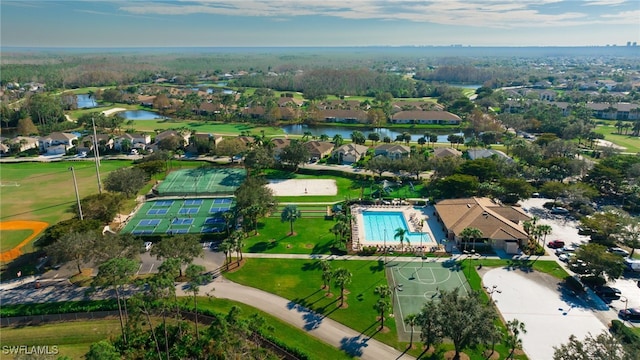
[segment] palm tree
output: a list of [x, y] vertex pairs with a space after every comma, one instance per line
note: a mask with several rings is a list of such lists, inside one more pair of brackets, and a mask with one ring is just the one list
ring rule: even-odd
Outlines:
[[524, 323], [519, 321], [518, 319], [515, 319], [506, 323], [507, 327], [508, 333], [505, 338], [505, 345], [510, 348], [510, 352], [507, 359], [513, 359], [513, 355], [516, 349], [520, 349], [522, 346], [522, 339], [519, 335], [527, 333]]
[[237, 255], [237, 262], [239, 263], [242, 259], [242, 253], [243, 241], [245, 237], [245, 234], [243, 230], [235, 230], [231, 235], [229, 239], [233, 246], [231, 250], [235, 250]]
[[383, 298], [381, 298], [374, 304], [374, 309], [379, 312], [380, 316], [381, 325], [380, 326], [380, 330], [384, 329], [384, 324], [385, 312], [390, 306], [389, 301]]
[[301, 212], [297, 207], [296, 205], [291, 205], [292, 204], [285, 206], [285, 207], [282, 212], [281, 217], [281, 221], [283, 222], [287, 222], [287, 220], [290, 224], [290, 234], [288, 235], [293, 235], [294, 233], [293, 223], [299, 218], [301, 217]]
[[344, 268], [340, 268], [335, 270], [333, 276], [335, 280], [335, 284], [340, 287], [341, 293], [340, 297], [341, 301], [340, 306], [341, 308], [344, 304], [344, 292], [345, 286], [351, 282], [352, 274], [348, 269]]
[[410, 314], [405, 317], [404, 322], [405, 324], [409, 326], [411, 330], [410, 337], [410, 341], [409, 348], [412, 348], [413, 337], [414, 333], [414, 329], [418, 322], [418, 319], [417, 314]]
[[401, 248], [401, 252], [402, 251], [404, 247], [403, 245], [405, 238], [405, 237], [407, 230], [399, 227], [395, 230], [394, 239], [398, 239], [400, 243]]
[[200, 285], [207, 280], [207, 275], [203, 274], [206, 270], [204, 266], [194, 264], [190, 264], [187, 268], [185, 273], [188, 279], [188, 283], [190, 290], [193, 294], [194, 305], [195, 321], [195, 325], [196, 339], [199, 340], [198, 321], [197, 297], [199, 290]]
[[344, 141], [343, 136], [339, 134], [335, 134], [332, 139], [333, 143], [334, 143], [335, 147], [338, 147], [342, 145]]
[[320, 135], [319, 138], [320, 141], [324, 141], [324, 142], [328, 141], [329, 137], [328, 135], [323, 133], [323, 134]]
[[328, 296], [331, 294], [330, 290], [331, 290], [330, 286], [331, 280], [334, 276], [333, 272], [329, 266], [328, 268], [324, 269], [323, 268], [322, 277], [323, 283], [327, 290], [326, 296]]
[[226, 211], [222, 213], [222, 216], [225, 222], [225, 224], [227, 235], [228, 237], [230, 234], [230, 229], [231, 223], [234, 217], [234, 215], [233, 213], [229, 211]]
[[227, 271], [229, 268], [229, 262], [230, 254], [234, 246], [230, 239], [226, 239], [220, 244], [220, 249], [224, 252], [225, 256], [225, 261]]
[[309, 140], [307, 139], [313, 135], [312, 132], [308, 131], [303, 132], [302, 141], [304, 141]]
[[545, 242], [546, 243], [546, 236], [552, 233], [553, 229], [550, 225], [542, 224], [537, 226], [537, 234], [538, 232], [539, 236], [543, 236], [542, 246], [544, 247]]
[[472, 227], [468, 227], [464, 229], [463, 229], [459, 235], [465, 244], [465, 251], [469, 241], [473, 241], [474, 247], [474, 251], [475, 249], [475, 244], [478, 239], [480, 239], [484, 236], [482, 232], [482, 231], [477, 228]]

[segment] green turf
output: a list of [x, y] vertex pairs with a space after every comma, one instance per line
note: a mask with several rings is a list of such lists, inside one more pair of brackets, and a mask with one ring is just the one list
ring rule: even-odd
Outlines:
[[8, 251], [14, 248], [18, 245], [29, 236], [34, 232], [31, 230], [0, 230], [0, 252]]
[[127, 128], [132, 127], [137, 131], [153, 132], [157, 129], [163, 130], [184, 128], [201, 133], [209, 133], [226, 136], [237, 136], [248, 132], [252, 135], [261, 135], [263, 130], [266, 136], [285, 135], [284, 131], [280, 128], [272, 127], [258, 126], [246, 123], [236, 123], [232, 124], [189, 120], [135, 120], [131, 125], [127, 125]]
[[72, 359], [81, 359], [88, 350], [92, 343], [118, 335], [120, 331], [119, 319], [110, 319], [108, 320], [74, 321], [63, 323], [46, 324], [35, 326], [3, 327], [0, 337], [3, 346], [18, 346], [22, 345], [33, 346], [42, 346], [47, 345], [54, 346], [58, 346], [59, 353], [55, 357], [67, 356]]
[[242, 168], [224, 168], [200, 167], [195, 169], [186, 169], [171, 172], [157, 187], [157, 191], [160, 196], [182, 196], [186, 195], [190, 196], [207, 195], [232, 195], [235, 191], [244, 181], [246, 177], [246, 170]]
[[[69, 167], [74, 166], [79, 192], [81, 198], [98, 193], [95, 165], [93, 161], [86, 161], [62, 162], [6, 163], [0, 164], [0, 182], [16, 182], [20, 186], [8, 186], [0, 187], [0, 208], [1, 220], [31, 220], [42, 221], [53, 224], [73, 216], [70, 209], [76, 202], [72, 176]], [[119, 168], [132, 165], [130, 161], [102, 160], [100, 168], [101, 179], [105, 179], [108, 173]]]
[[[223, 232], [226, 224], [220, 214], [232, 207], [232, 203], [221, 204], [215, 203], [223, 199], [206, 198], [202, 199], [174, 199], [164, 198], [145, 202], [132, 218], [127, 222], [126, 226], [122, 229], [121, 233], [131, 233], [140, 235], [165, 234], [170, 232], [175, 233], [188, 233], [195, 234]], [[207, 218], [211, 219], [216, 218], [215, 222], [207, 223]], [[155, 223], [149, 224], [147, 220], [153, 220]], [[226, 198], [227, 202], [231, 198]]]
[[606, 140], [610, 141], [615, 144], [626, 148], [623, 152], [637, 153], [640, 152], [640, 137], [635, 137], [628, 134], [624, 136], [624, 129], [622, 134], [618, 134], [618, 130], [615, 126], [607, 125], [598, 125], [594, 130], [596, 133], [603, 134]]
[[281, 222], [280, 217], [280, 213], [276, 213], [273, 217], [261, 220], [258, 224], [258, 235], [254, 235], [253, 231], [249, 231], [249, 237], [245, 239], [244, 251], [254, 253], [282, 253], [305, 254], [329, 254], [331, 245], [336, 237], [328, 231], [336, 222], [329, 220], [324, 220], [324, 218], [307, 218], [303, 217], [294, 222], [294, 229], [295, 235], [289, 236], [290, 226], [289, 222]]

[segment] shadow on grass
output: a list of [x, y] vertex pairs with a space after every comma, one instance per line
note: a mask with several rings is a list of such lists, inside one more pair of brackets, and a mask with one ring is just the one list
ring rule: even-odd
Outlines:
[[378, 260], [376, 264], [369, 267], [370, 271], [373, 273], [384, 271], [385, 267], [384, 260]]
[[315, 244], [311, 251], [311, 254], [329, 254], [333, 253], [333, 246], [332, 248], [333, 241], [326, 241], [328, 242], [319, 243]]
[[248, 249], [250, 253], [260, 253], [274, 248], [277, 246], [277, 242], [275, 241], [270, 242], [266, 241], [263, 241], [256, 243], [249, 247]]
[[306, 262], [302, 265], [301, 270], [304, 271], [312, 271], [319, 270], [320, 268], [320, 261], [315, 261], [313, 262]]

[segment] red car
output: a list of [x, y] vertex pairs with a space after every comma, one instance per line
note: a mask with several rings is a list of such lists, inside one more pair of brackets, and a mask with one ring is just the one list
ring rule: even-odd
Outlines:
[[553, 240], [548, 243], [548, 247], [551, 248], [555, 249], [564, 247], [565, 246], [565, 242], [561, 240]]

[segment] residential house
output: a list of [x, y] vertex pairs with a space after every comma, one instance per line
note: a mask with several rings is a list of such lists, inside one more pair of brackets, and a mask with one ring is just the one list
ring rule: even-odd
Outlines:
[[126, 133], [114, 139], [114, 149], [120, 151], [122, 150], [122, 141], [128, 140], [133, 148], [140, 149], [144, 150], [151, 142], [151, 137], [149, 134], [141, 133]]
[[4, 143], [0, 143], [0, 155], [8, 155], [10, 152], [10, 147]]
[[153, 107], [154, 99], [155, 101], [156, 96], [146, 95], [139, 95], [138, 97], [138, 101], [140, 104], [141, 105], [147, 107]]
[[277, 102], [279, 107], [286, 107], [291, 106], [298, 107], [302, 106], [304, 102], [303, 100], [291, 97], [280, 97]]
[[[77, 136], [70, 133], [54, 132], [46, 136], [43, 136], [38, 139], [39, 143], [39, 147], [42, 152], [50, 152], [47, 150], [51, 147], [63, 146], [64, 150], [62, 153], [66, 152], [66, 150], [74, 146], [74, 141], [78, 140]], [[59, 154], [61, 149], [56, 149], [51, 151]]]
[[460, 157], [462, 156], [462, 152], [456, 149], [451, 148], [447, 147], [443, 147], [441, 148], [437, 148], [433, 151], [433, 155], [434, 157], [438, 157], [440, 158], [449, 156]]
[[351, 164], [356, 162], [366, 155], [368, 148], [367, 146], [357, 144], [353, 143], [349, 143], [341, 146], [334, 150], [332, 156], [337, 159], [340, 164]]
[[284, 148], [290, 145], [291, 141], [290, 139], [286, 138], [274, 138], [270, 140], [273, 145], [273, 148], [274, 156], [277, 160], [279, 158], [279, 154], [283, 151]]
[[[93, 135], [89, 135], [84, 137], [78, 141], [77, 150], [77, 154], [87, 153], [91, 152], [94, 148], [94, 139]], [[107, 150], [114, 148], [115, 144], [115, 140], [106, 134], [97, 134], [96, 138], [99, 145], [102, 143]]]
[[514, 160], [502, 151], [491, 149], [487, 149], [473, 148], [466, 151], [471, 160], [494, 157], [501, 158], [510, 162]]
[[405, 124], [435, 124], [458, 125], [462, 121], [460, 117], [447, 111], [425, 111], [414, 110], [410, 111], [401, 111], [393, 115], [391, 121], [392, 123]]
[[303, 145], [308, 149], [310, 154], [310, 158], [313, 159], [318, 160], [330, 155], [334, 148], [334, 144], [330, 142], [318, 141], [314, 140], [312, 141], [308, 141]]
[[374, 156], [378, 156], [381, 155], [393, 160], [397, 160], [405, 157], [409, 157], [411, 152], [410, 147], [405, 145], [395, 144], [381, 144], [374, 148]]
[[320, 119], [324, 119], [325, 122], [340, 123], [367, 123], [367, 112], [360, 110], [350, 110], [333, 109], [329, 110], [320, 110]]
[[39, 142], [38, 138], [32, 137], [18, 136], [11, 139], [7, 139], [6, 143], [12, 150], [18, 152], [22, 152], [30, 149], [39, 148]]
[[193, 142], [192, 140], [187, 148], [187, 152], [197, 153], [197, 147], [196, 145], [197, 141], [201, 141], [204, 143], [213, 143], [215, 148], [223, 139], [223, 136], [206, 133], [197, 133], [192, 135]]
[[182, 139], [184, 143], [184, 146], [188, 146], [189, 142], [190, 133], [183, 133], [173, 130], [168, 130], [160, 133], [156, 135], [154, 142], [156, 144], [163, 140], [164, 139], [172, 137], [178, 137]]
[[484, 241], [488, 241], [495, 249], [502, 250], [509, 254], [517, 253], [519, 248], [527, 244], [529, 237], [521, 224], [531, 218], [519, 207], [507, 206], [497, 203], [490, 199], [473, 197], [474, 198], [454, 199], [442, 200], [435, 205], [435, 215], [438, 221], [442, 225], [450, 244], [456, 244], [461, 251], [466, 247], [469, 251], [473, 249], [473, 244], [464, 244], [460, 235], [465, 228], [477, 228], [482, 232]]

